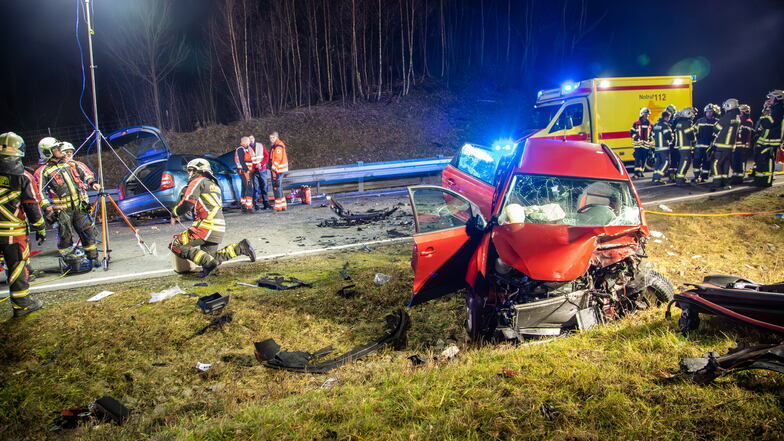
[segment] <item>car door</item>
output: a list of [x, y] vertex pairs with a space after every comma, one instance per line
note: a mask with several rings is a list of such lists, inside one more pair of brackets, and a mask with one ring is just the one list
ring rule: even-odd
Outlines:
[[477, 203], [485, 217], [490, 216], [492, 198], [495, 190], [493, 182], [498, 165], [502, 155], [490, 148], [474, 144], [464, 144], [460, 151], [442, 173], [442, 186], [468, 197]]
[[217, 160], [213, 159], [207, 159], [211, 166], [214, 175], [218, 181], [221, 188], [223, 204], [227, 205], [236, 200], [233, 182], [233, 177], [234, 173]]
[[467, 225], [476, 215], [481, 216], [479, 207], [467, 198], [451, 190], [437, 186], [424, 185], [408, 187], [408, 191], [414, 216], [416, 230], [412, 258], [412, 266], [415, 272], [410, 307], [442, 296], [460, 289], [465, 286], [465, 280], [468, 263], [482, 237], [481, 234], [470, 234]]

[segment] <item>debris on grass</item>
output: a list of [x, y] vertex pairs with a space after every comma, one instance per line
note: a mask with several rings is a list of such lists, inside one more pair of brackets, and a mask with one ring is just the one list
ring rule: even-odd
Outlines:
[[351, 280], [351, 275], [347, 272], [349, 265], [347, 261], [343, 266], [341, 270], [339, 272], [340, 277], [344, 280]]
[[650, 234], [653, 238], [658, 239], [666, 239], [666, 237], [664, 233], [658, 231], [650, 230]]
[[259, 287], [276, 290], [287, 290], [301, 287], [312, 288], [312, 284], [301, 280], [295, 277], [286, 277], [278, 275], [268, 274], [268, 275], [260, 277], [256, 282]]
[[415, 354], [408, 357], [406, 358], [411, 361], [412, 365], [417, 366], [425, 364], [429, 362], [429, 359], [425, 358], [422, 358], [419, 354]]
[[447, 347], [441, 352], [441, 353], [439, 357], [441, 360], [451, 360], [457, 357], [460, 351], [458, 347], [455, 345], [451, 345]]
[[659, 204], [658, 207], [664, 212], [673, 212], [673, 210], [669, 207], [668, 206], [663, 204]]
[[232, 313], [228, 313], [214, 319], [207, 325], [193, 333], [189, 338], [192, 338], [196, 336], [202, 335], [210, 329], [213, 328], [222, 328], [223, 325], [232, 321], [233, 317]]
[[162, 301], [175, 296], [179, 294], [186, 294], [177, 284], [175, 286], [156, 293], [150, 293], [151, 299], [150, 297], [149, 303], [153, 303]]
[[337, 382], [337, 378], [331, 377], [324, 381], [324, 382], [320, 387], [320, 389], [325, 389], [332, 388]]
[[102, 291], [87, 299], [88, 302], [95, 302], [114, 294], [114, 292], [110, 291]]
[[391, 276], [381, 273], [376, 273], [373, 280], [374, 284], [381, 286], [386, 284], [387, 283], [391, 280]]
[[735, 348], [731, 348], [726, 355], [720, 355], [715, 352], [711, 352], [702, 357], [694, 358], [683, 358], [680, 362], [681, 373], [692, 374], [692, 380], [698, 384], [708, 384], [718, 377], [729, 373], [753, 369], [764, 369], [784, 374], [784, 344], [768, 344], [751, 346], [746, 343], [740, 342]]
[[355, 289], [356, 285], [355, 284], [351, 284], [343, 287], [339, 290], [338, 289], [337, 295], [338, 295], [345, 298], [352, 298], [359, 294], [359, 292]]
[[212, 364], [210, 363], [205, 363], [197, 362], [195, 367], [196, 367], [197, 370], [201, 372], [207, 372], [210, 368], [211, 370]]
[[223, 296], [217, 292], [210, 295], [201, 297], [198, 299], [197, 304], [204, 314], [216, 314], [222, 310], [227, 305], [229, 300], [229, 296]]

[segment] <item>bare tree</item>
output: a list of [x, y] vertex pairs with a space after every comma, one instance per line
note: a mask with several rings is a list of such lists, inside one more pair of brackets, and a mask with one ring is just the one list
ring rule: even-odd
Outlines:
[[159, 127], [163, 127], [162, 94], [164, 83], [170, 75], [188, 56], [189, 52], [185, 42], [185, 37], [172, 32], [173, 17], [172, 12], [173, 0], [142, 0], [130, 9], [130, 15], [115, 28], [112, 38], [106, 40], [108, 50], [115, 62], [120, 65], [126, 73], [142, 80], [149, 88], [156, 122]]

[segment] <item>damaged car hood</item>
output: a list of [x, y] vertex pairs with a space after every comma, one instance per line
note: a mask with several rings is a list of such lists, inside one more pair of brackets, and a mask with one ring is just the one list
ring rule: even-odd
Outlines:
[[583, 275], [591, 264], [603, 266], [616, 262], [636, 252], [638, 245], [630, 235], [641, 234], [641, 226], [610, 226], [606, 227], [561, 225], [526, 223], [515, 223], [505, 225], [495, 226], [492, 231], [492, 240], [500, 257], [504, 262], [533, 279], [547, 281], [567, 281], [574, 280]]

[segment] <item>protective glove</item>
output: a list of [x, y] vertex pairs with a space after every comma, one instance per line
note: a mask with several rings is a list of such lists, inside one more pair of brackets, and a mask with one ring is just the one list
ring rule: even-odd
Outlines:
[[43, 244], [45, 240], [46, 236], [46, 231], [45, 229], [35, 230], [36, 239], [37, 243], [39, 246]]
[[53, 224], [57, 222], [57, 218], [54, 212], [54, 210], [50, 209], [49, 210], [45, 210], [44, 214], [44, 218], [49, 224]]

